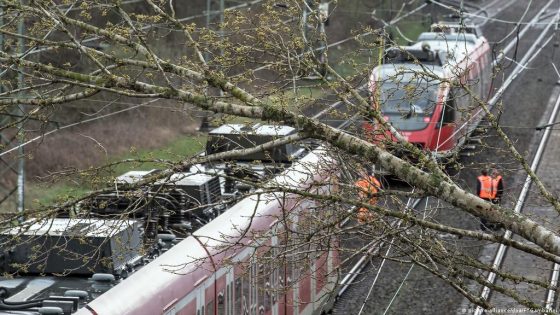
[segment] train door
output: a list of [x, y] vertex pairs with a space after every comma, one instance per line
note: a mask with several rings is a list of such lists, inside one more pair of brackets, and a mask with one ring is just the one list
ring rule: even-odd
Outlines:
[[477, 59], [479, 60], [474, 60], [471, 67], [472, 71], [472, 77], [469, 81], [468, 88], [471, 92], [470, 99], [470, 105], [471, 111], [475, 116], [469, 121], [467, 134], [470, 134], [478, 125], [480, 121], [484, 115], [481, 115], [481, 107], [478, 101], [482, 98], [483, 92], [483, 85], [482, 81], [483, 73], [482, 74], [483, 63], [482, 58]]
[[206, 286], [202, 285], [198, 287], [200, 288], [195, 289], [197, 290], [197, 315], [206, 315], [205, 308], [205, 287]]
[[[224, 267], [226, 268], [219, 269], [216, 273], [216, 278], [214, 291], [213, 293], [214, 297], [213, 302], [215, 310], [213, 314], [220, 315], [226, 315], [227, 313], [228, 300], [229, 296], [227, 290], [227, 286], [228, 274], [230, 267]], [[207, 313], [210, 313], [210, 308], [207, 302]], [[207, 291], [207, 300], [209, 300], [208, 295]]]
[[[227, 270], [226, 275], [226, 286], [224, 303], [225, 305], [225, 312], [222, 314], [229, 315], [233, 315], [234, 313], [234, 268], [230, 266]], [[220, 311], [217, 315], [221, 315]]]
[[490, 96], [490, 92], [492, 81], [492, 60], [490, 57], [488, 52], [485, 52], [483, 58], [484, 60], [482, 72], [483, 72], [482, 76], [484, 77], [484, 83], [483, 92], [482, 96], [487, 100], [486, 98]]
[[456, 116], [455, 138], [456, 142], [461, 142], [465, 139], [468, 132], [468, 125], [473, 118], [474, 111], [471, 105], [470, 98], [471, 100], [470, 94], [465, 91], [462, 87], [454, 87], [450, 92], [454, 101], [455, 110]]
[[235, 258], [233, 270], [233, 281], [232, 285], [233, 295], [233, 314], [238, 315], [248, 315], [252, 314], [251, 309], [251, 279], [252, 259], [251, 261], [252, 248], [248, 247]]

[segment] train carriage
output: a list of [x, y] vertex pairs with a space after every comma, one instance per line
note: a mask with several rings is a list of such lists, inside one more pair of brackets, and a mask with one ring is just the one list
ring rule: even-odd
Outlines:
[[[181, 314], [186, 315], [273, 314], [277, 315], [319, 314], [327, 309], [336, 284], [336, 269], [339, 263], [333, 239], [315, 253], [304, 258], [281, 255], [282, 249], [291, 246], [292, 241], [287, 232], [309, 228], [306, 224], [313, 218], [328, 215], [328, 211], [319, 206], [315, 200], [284, 192], [258, 192], [244, 199], [120, 283], [79, 310], [76, 314], [83, 315], [163, 314], [168, 315]], [[308, 154], [283, 173], [272, 180], [269, 185], [277, 185], [323, 195], [331, 194], [337, 189], [334, 180], [337, 171], [335, 160], [330, 158], [324, 149], [318, 148]], [[303, 263], [297, 259], [303, 259], [308, 263]]]
[[[409, 46], [391, 47], [385, 52], [384, 63], [373, 69], [369, 81], [369, 88], [373, 108], [381, 111], [384, 119], [390, 124], [408, 141], [423, 149], [432, 151], [437, 156], [449, 156], [461, 147], [483, 117], [478, 109], [478, 101], [486, 99], [489, 94], [491, 79], [491, 67], [490, 48], [484, 36], [462, 31], [456, 27], [439, 27], [440, 32], [425, 32], [420, 35], [417, 42]], [[366, 134], [372, 141], [391, 143], [396, 139], [389, 131], [383, 131], [379, 125], [371, 120], [364, 123]]]

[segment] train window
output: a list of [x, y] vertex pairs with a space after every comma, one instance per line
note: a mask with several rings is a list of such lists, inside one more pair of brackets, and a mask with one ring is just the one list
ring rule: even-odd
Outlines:
[[454, 122], [455, 120], [455, 114], [456, 110], [455, 101], [451, 92], [448, 96], [446, 103], [444, 105], [443, 114], [442, 112], [443, 116], [441, 119], [441, 124], [444, 125], [450, 124]]
[[226, 315], [227, 311], [227, 307], [229, 299], [229, 284], [228, 284], [224, 294], [224, 290], [220, 291], [218, 294], [218, 306], [216, 310], [216, 314], [221, 315]]
[[212, 300], [208, 302], [206, 306], [206, 310], [207, 314], [212, 315], [214, 314], [214, 301]]
[[[226, 307], [225, 309], [226, 302], [225, 300], [226, 298], [224, 294], [224, 290], [223, 290], [218, 293], [217, 306], [217, 314], [220, 315], [225, 315], [226, 313]], [[228, 286], [229, 288], [229, 285]]]
[[392, 78], [382, 83], [378, 101], [381, 105], [381, 110], [384, 116], [388, 117], [394, 127], [399, 130], [406, 131], [420, 130], [426, 128], [429, 123], [423, 118], [431, 117], [434, 112], [440, 83], [439, 81], [404, 76], [402, 77]]
[[242, 307], [242, 298], [241, 300], [242, 294], [242, 282], [241, 278], [237, 278], [236, 280], [235, 278], [235, 289], [234, 308], [234, 314], [243, 314], [241, 313]]
[[250, 288], [249, 283], [249, 276], [245, 270], [240, 277], [235, 280], [235, 314], [240, 314], [244, 315], [249, 313], [249, 292]]

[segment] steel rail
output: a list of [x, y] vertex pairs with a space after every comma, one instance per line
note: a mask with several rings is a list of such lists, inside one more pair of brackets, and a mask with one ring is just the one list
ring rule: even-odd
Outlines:
[[[383, 267], [392, 248], [395, 238], [396, 237], [393, 237], [390, 242], [389, 246], [381, 263], [374, 279], [362, 304], [358, 313], [358, 315], [361, 315], [368, 299], [371, 294], [380, 275]], [[413, 204], [411, 208], [412, 209], [416, 208], [420, 203], [421, 201], [428, 199], [425, 197], [423, 198], [409, 198], [408, 202], [407, 203], [407, 208], [411, 201]], [[402, 220], [398, 220], [397, 228], [401, 226]]]
[[[560, 275], [560, 266], [558, 263], [554, 263], [553, 270], [551, 274], [549, 283], [552, 288], [556, 288], [558, 284], [558, 279]], [[547, 292], [545, 303], [545, 309], [550, 310], [552, 310], [556, 296], [556, 290], [554, 289], [548, 289]]]

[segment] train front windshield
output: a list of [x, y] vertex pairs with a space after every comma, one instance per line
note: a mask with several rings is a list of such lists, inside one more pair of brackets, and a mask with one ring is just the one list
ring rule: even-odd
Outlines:
[[406, 131], [422, 130], [428, 126], [436, 106], [439, 82], [422, 80], [416, 80], [407, 82], [396, 82], [392, 81], [378, 82], [377, 86], [382, 88], [376, 90], [374, 97], [383, 115], [397, 130]]

